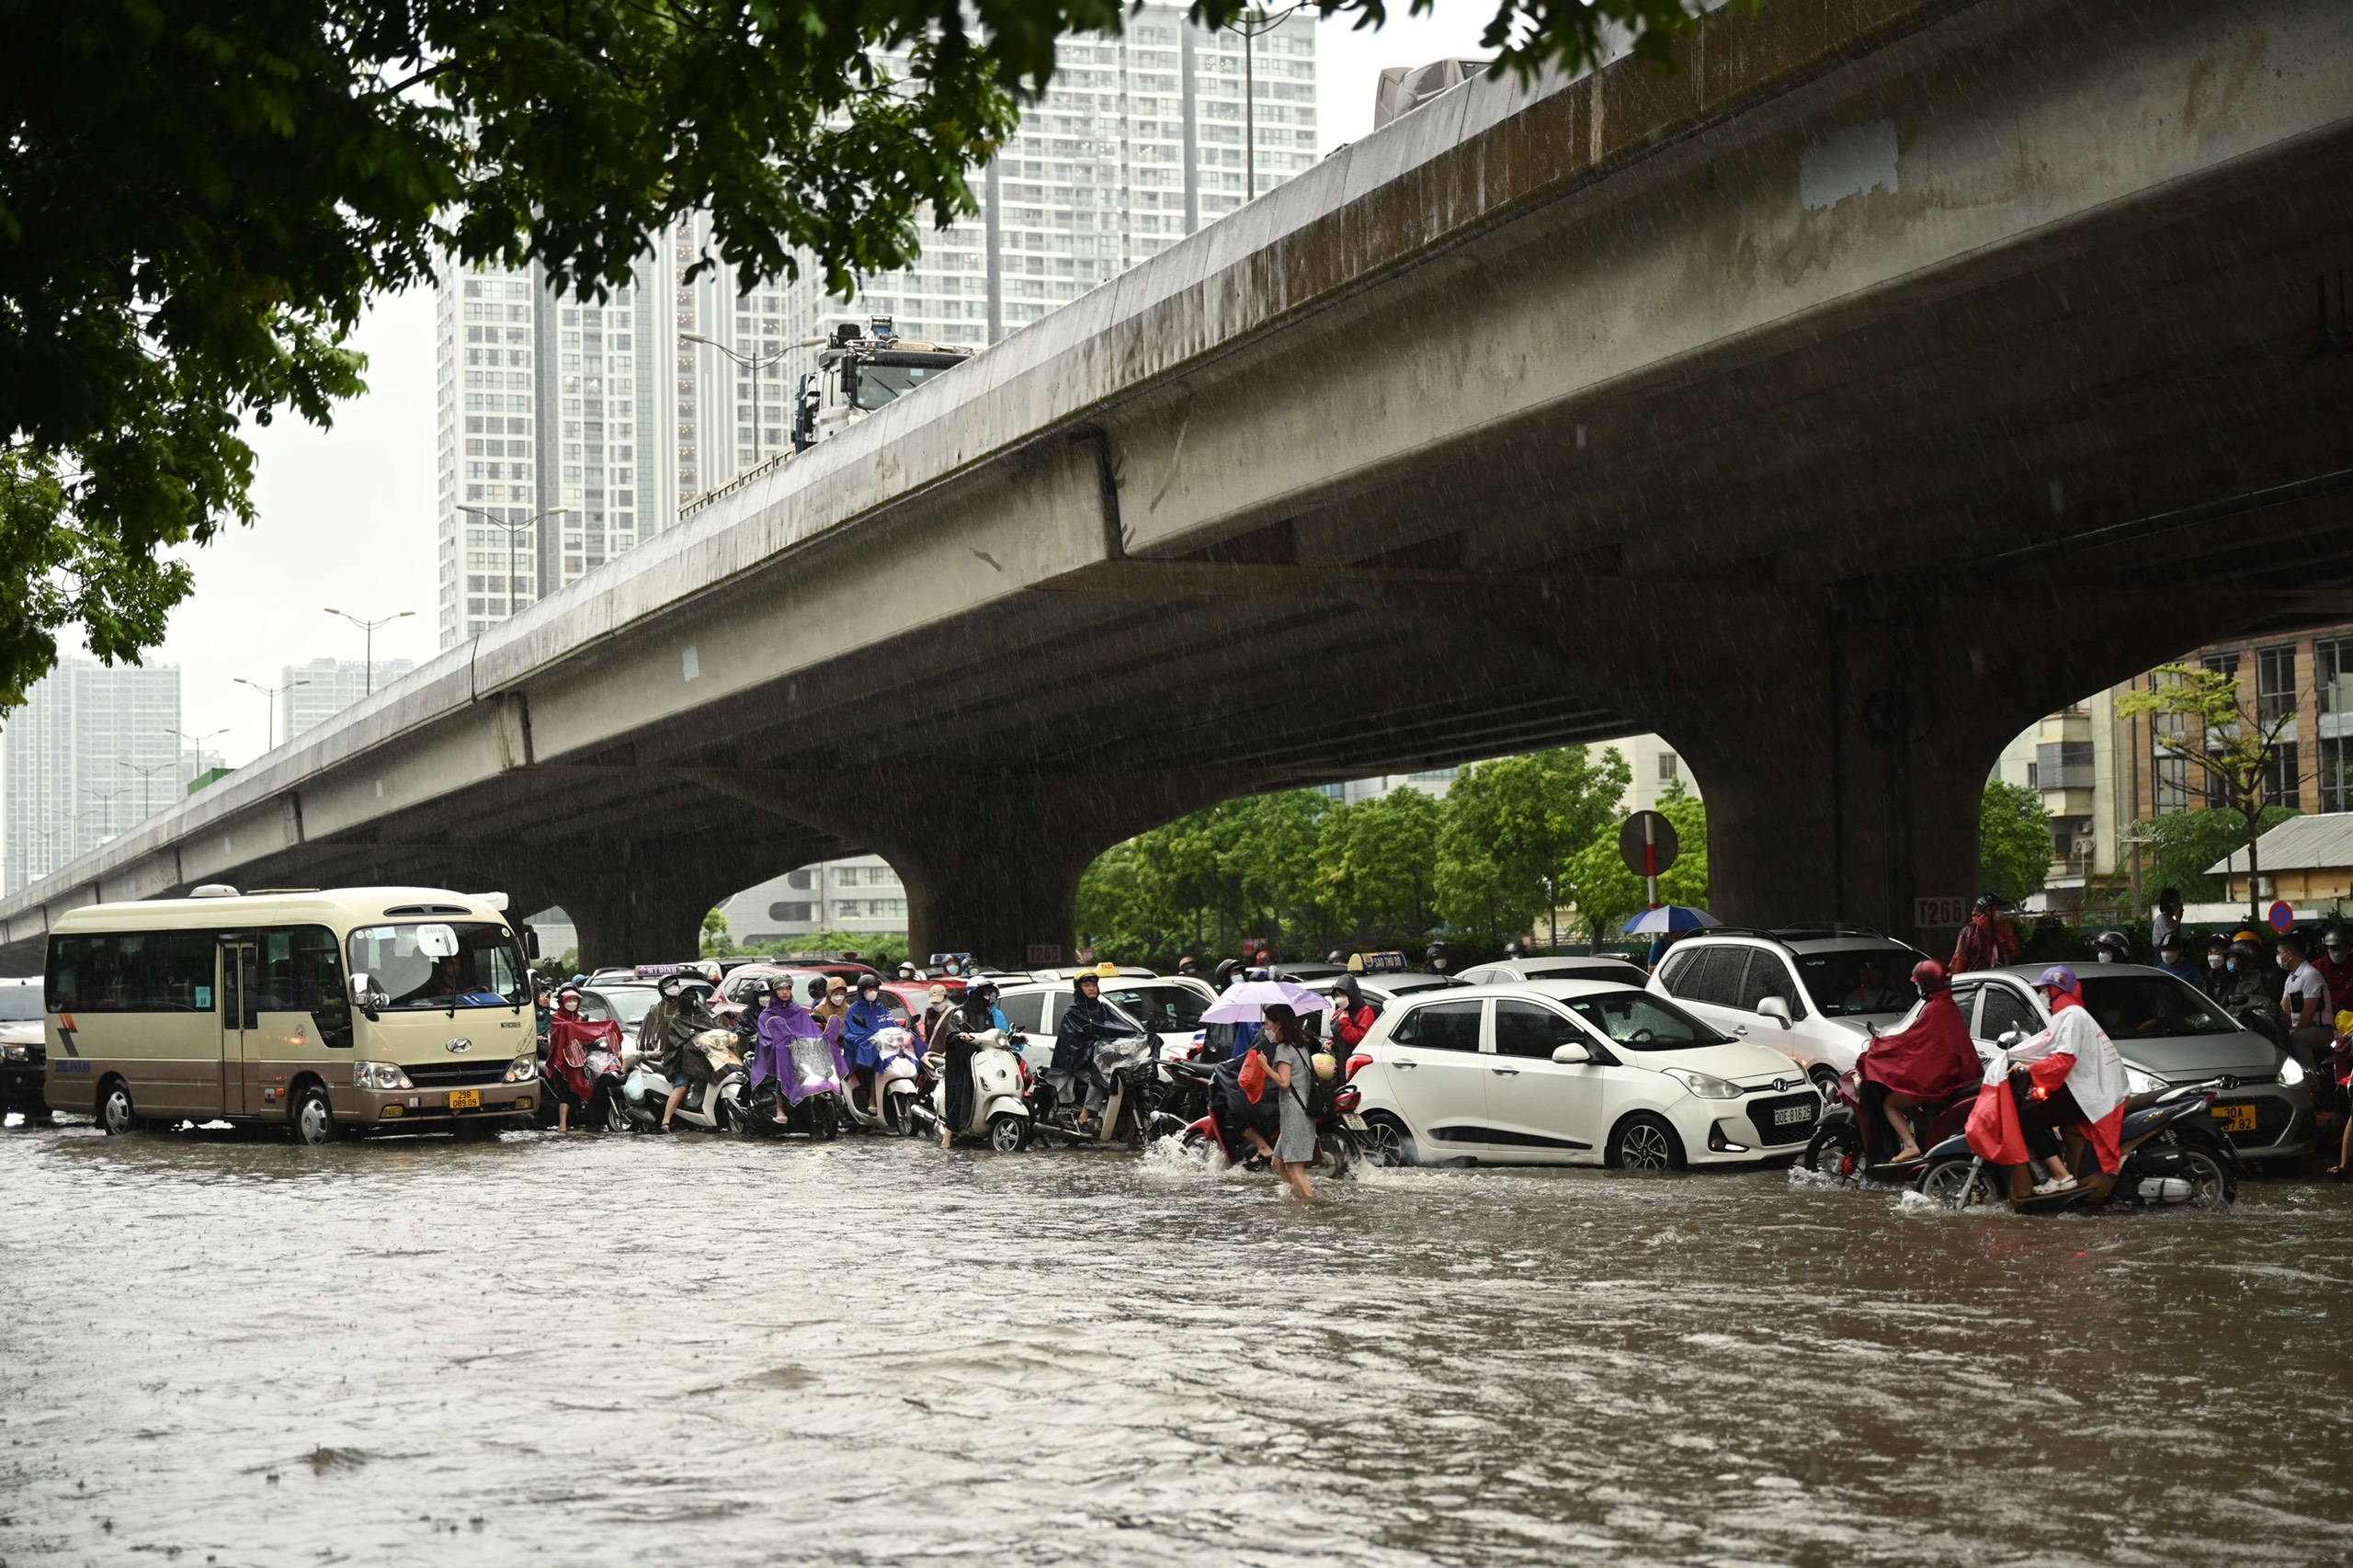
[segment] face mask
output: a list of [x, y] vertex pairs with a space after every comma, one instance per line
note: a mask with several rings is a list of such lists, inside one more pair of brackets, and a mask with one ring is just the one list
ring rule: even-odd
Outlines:
[[2223, 955], [2216, 954], [2209, 954], [2208, 959], [2210, 968], [2217, 970], [2223, 968], [2226, 960]]
[[2110, 963], [2114, 961], [2113, 954], [2108, 950], [2102, 949], [2097, 956], [2097, 961], [2103, 964]]
[[2238, 961], [2234, 957], [2227, 960], [2227, 967], [2232, 972], [2236, 972], [2240, 967]]
[[2290, 956], [2285, 953], [2280, 953], [2277, 959], [2278, 967], [2284, 971], [2291, 971], [2295, 965]]

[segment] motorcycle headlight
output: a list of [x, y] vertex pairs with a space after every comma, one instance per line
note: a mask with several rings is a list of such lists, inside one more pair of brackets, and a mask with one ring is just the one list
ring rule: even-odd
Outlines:
[[404, 1070], [396, 1064], [381, 1062], [360, 1061], [353, 1063], [353, 1081], [355, 1087], [367, 1090], [388, 1091], [406, 1090], [415, 1086]]
[[2292, 1086], [2305, 1082], [2307, 1073], [2302, 1064], [2294, 1056], [2283, 1056], [2278, 1081], [2282, 1086]]
[[1676, 1080], [1696, 1096], [1708, 1099], [1727, 1100], [1738, 1098], [1745, 1093], [1739, 1086], [1720, 1077], [1688, 1069], [1669, 1068], [1665, 1070], [1666, 1075]]
[[536, 1078], [538, 1070], [535, 1054], [524, 1053], [515, 1057], [505, 1075], [505, 1082], [511, 1084], [530, 1082]]
[[2128, 1064], [2125, 1073], [2129, 1094], [2139, 1095], [2158, 1092], [2166, 1086], [2163, 1081], [2147, 1073]]

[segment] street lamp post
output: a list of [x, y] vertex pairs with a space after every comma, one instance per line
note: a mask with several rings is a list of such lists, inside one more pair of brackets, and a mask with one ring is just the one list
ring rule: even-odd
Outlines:
[[473, 515], [487, 523], [506, 530], [509, 542], [509, 571], [506, 579], [506, 619], [512, 619], [516, 611], [516, 541], [520, 529], [533, 527], [545, 518], [561, 515], [572, 509], [563, 506], [551, 508], [522, 520], [510, 522], [479, 507], [460, 505], [456, 509]]
[[[713, 338], [697, 333], [680, 333], [679, 339], [710, 347], [752, 371], [754, 427], [753, 461], [756, 465], [760, 460], [764, 440], [760, 403], [761, 374], [764, 369], [779, 362], [797, 347], [809, 346], [801, 343], [779, 348], [770, 353], [747, 355]], [[734, 449], [731, 433], [731, 455]]]
[[167, 726], [163, 732], [187, 744], [192, 770], [201, 763], [202, 748], [205, 742], [230, 733], [226, 728], [194, 735]]
[[166, 770], [177, 771], [177, 762], [142, 767], [119, 758], [119, 765], [141, 775], [141, 822], [153, 814], [149, 786], [154, 775]]
[[1228, 27], [1243, 39], [1245, 46], [1245, 201], [1256, 199], [1255, 87], [1255, 39], [1273, 31], [1303, 6], [1294, 3], [1277, 11], [1262, 8], [1247, 9]]
[[[365, 693], [372, 696], [372, 631], [396, 620], [413, 616], [414, 610], [404, 610], [377, 619], [366, 619], [329, 606], [324, 612], [345, 619], [363, 630], [366, 665]], [[510, 544], [509, 613], [512, 614], [512, 560]]]
[[275, 750], [275, 737], [276, 699], [282, 693], [300, 686], [311, 684], [306, 678], [293, 680], [283, 687], [270, 687], [241, 677], [233, 677], [235, 684], [243, 684], [265, 694], [267, 715], [267, 742], [265, 751]]

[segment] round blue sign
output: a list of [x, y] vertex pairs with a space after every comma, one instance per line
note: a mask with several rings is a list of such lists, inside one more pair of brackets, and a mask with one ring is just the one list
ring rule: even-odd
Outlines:
[[2275, 930], [2283, 934], [2289, 932], [2294, 925], [2294, 912], [2290, 904], [2283, 901], [2275, 901], [2269, 907], [2268, 914], [2268, 922]]

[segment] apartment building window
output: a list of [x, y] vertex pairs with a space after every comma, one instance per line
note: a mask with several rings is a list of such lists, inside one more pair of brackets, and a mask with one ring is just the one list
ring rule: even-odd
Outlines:
[[1674, 782], [1678, 778], [1678, 760], [1677, 755], [1671, 752], [1663, 752], [1659, 755], [1657, 779], [1663, 785]]
[[[2188, 760], [2171, 749], [2187, 744], [2188, 722], [2184, 715], [2162, 713], [2150, 714], [2153, 793], [2153, 813], [2161, 815], [2193, 809]], [[2157, 673], [2151, 677], [2153, 688], [2178, 683], [2178, 677]]]
[[2283, 719], [2292, 722], [2296, 710], [2296, 649], [2291, 645], [2260, 650], [2257, 654], [2258, 694], [2257, 700], [2257, 720], [2268, 731], [2272, 724]]
[[2297, 808], [2301, 803], [2299, 790], [2299, 746], [2296, 741], [2284, 740], [2278, 743], [2266, 765], [2263, 790], [2263, 803]]
[[2317, 778], [2320, 812], [2353, 812], [2353, 638], [2317, 642], [2314, 649], [2318, 724]]
[[807, 923], [813, 919], [812, 905], [809, 902], [780, 902], [771, 903], [768, 908], [768, 916], [771, 920], [785, 923]]

